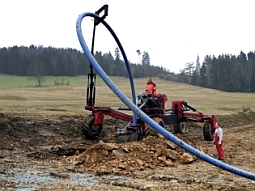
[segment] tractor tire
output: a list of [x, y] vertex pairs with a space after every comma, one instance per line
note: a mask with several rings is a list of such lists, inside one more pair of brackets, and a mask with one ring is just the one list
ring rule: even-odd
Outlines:
[[83, 133], [86, 137], [88, 139], [93, 139], [95, 138], [101, 133], [102, 129], [102, 125], [100, 124], [94, 125], [94, 123], [95, 119], [93, 114], [92, 114], [85, 116], [85, 120], [84, 122], [81, 126], [81, 129]]
[[178, 134], [176, 133], [182, 134], [186, 133], [186, 122], [181, 122], [179, 123], [175, 123], [174, 126], [174, 133], [175, 133]]
[[204, 139], [207, 141], [213, 141], [214, 139], [212, 126], [210, 122], [211, 121], [205, 121], [203, 127], [203, 131]]
[[[154, 136], [155, 135], [159, 135], [159, 133], [157, 132], [151, 127], [147, 124], [146, 125], [146, 129], [144, 133], [144, 136], [153, 135]], [[154, 119], [158, 124], [164, 128], [165, 128], [165, 125], [163, 121], [156, 119]]]

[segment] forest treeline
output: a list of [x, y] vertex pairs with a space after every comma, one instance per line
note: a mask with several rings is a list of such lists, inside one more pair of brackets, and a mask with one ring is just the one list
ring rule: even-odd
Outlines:
[[[138, 49], [139, 57], [142, 53], [141, 63], [130, 63], [130, 68], [134, 78], [151, 77], [158, 77], [166, 80], [185, 83], [208, 88], [231, 92], [255, 92], [255, 53], [250, 51], [247, 55], [241, 51], [239, 55], [228, 55], [211, 56], [207, 55], [201, 64], [199, 56], [197, 58], [196, 63], [191, 62], [185, 64], [185, 67], [177, 75], [165, 67], [154, 66], [150, 64], [150, 57], [148, 52], [140, 53]], [[72, 76], [87, 75], [90, 71], [90, 64], [84, 53], [75, 49], [67, 48], [58, 48], [38, 46], [32, 45], [28, 47], [22, 46], [18, 47], [18, 46], [0, 48], [0, 73], [5, 74], [23, 76], [33, 76], [37, 78], [41, 76]], [[128, 77], [128, 73], [125, 64], [121, 58], [120, 50], [117, 47], [114, 51], [114, 56], [111, 52], [103, 53], [100, 51], [96, 51], [94, 55], [99, 64], [108, 75], [113, 76], [119, 76]]]
[[[84, 53], [75, 49], [67, 48], [58, 48], [37, 46], [31, 45], [30, 47], [20, 46], [22, 47], [13, 46], [15, 47], [4, 48], [6, 47], [0, 49], [0, 73], [13, 75], [26, 76], [40, 75], [51, 76], [72, 76], [87, 75], [90, 71], [90, 64]], [[108, 75], [113, 76], [120, 76], [129, 77], [124, 63], [121, 59], [120, 52], [117, 48], [113, 56], [111, 52], [105, 53], [100, 52], [102, 51], [96, 51], [94, 55], [96, 59], [101, 66]], [[139, 65], [131, 63], [130, 67], [132, 71], [133, 77], [139, 78], [141, 77], [150, 76], [154, 77], [161, 73], [166, 74], [166, 70], [161, 67], [156, 66], [152, 66], [145, 60], [149, 61], [149, 57], [144, 57], [144, 62], [147, 63], [143, 65], [141, 64]]]

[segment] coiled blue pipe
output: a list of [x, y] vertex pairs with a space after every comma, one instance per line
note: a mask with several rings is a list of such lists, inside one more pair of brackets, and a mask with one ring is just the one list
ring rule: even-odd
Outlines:
[[[112, 91], [122, 100], [124, 104], [128, 107], [138, 116], [143, 120], [155, 130], [169, 140], [185, 150], [207, 162], [222, 169], [243, 177], [250, 179], [255, 180], [255, 174], [238, 168], [227, 164], [221, 161], [217, 160], [194, 148], [188, 144], [184, 142], [166, 130], [158, 124], [142, 111], [136, 106], [135, 101], [136, 103], [134, 84], [132, 79], [130, 79], [131, 85], [133, 103], [129, 99], [114, 83], [104, 71], [91, 53], [85, 42], [82, 31], [81, 26], [83, 18], [88, 16], [96, 19], [100, 19], [100, 17], [93, 13], [87, 12], [79, 15], [76, 24], [76, 29], [79, 41], [85, 54], [94, 68], [100, 76]], [[119, 40], [109, 25], [103, 20], [102, 23], [110, 32], [113, 36], [119, 47], [123, 55], [125, 63], [127, 67], [129, 74], [130, 78], [132, 77], [127, 58]]]

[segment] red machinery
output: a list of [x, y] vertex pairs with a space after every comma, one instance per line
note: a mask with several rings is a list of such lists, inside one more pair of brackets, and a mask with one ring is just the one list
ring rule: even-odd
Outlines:
[[[164, 125], [173, 124], [174, 128], [174, 132], [182, 134], [186, 132], [186, 122], [197, 122], [204, 123], [203, 128], [204, 139], [208, 141], [213, 141], [213, 134], [215, 127], [216, 119], [212, 116], [206, 115], [198, 111], [194, 108], [190, 106], [184, 101], [172, 101], [172, 108], [167, 110], [165, 104], [167, 100], [167, 96], [164, 94], [157, 94], [159, 95], [148, 97], [142, 97], [138, 107], [147, 114], [150, 118], [160, 118], [163, 120], [158, 123], [164, 127]], [[93, 138], [99, 135], [102, 129], [104, 120], [104, 115], [111, 116], [115, 118], [120, 119], [127, 122], [128, 124], [127, 126], [115, 129], [116, 131], [116, 143], [141, 140], [145, 134], [146, 128], [146, 123], [139, 118], [137, 119], [136, 124], [138, 125], [132, 126], [133, 120], [132, 116], [121, 112], [118, 110], [131, 110], [127, 108], [120, 108], [114, 109], [110, 107], [102, 107], [85, 105], [85, 109], [93, 112], [86, 117], [86, 123], [82, 127], [83, 132], [87, 138]]]
[[[103, 126], [104, 120], [104, 115], [112, 116], [113, 117], [127, 122], [127, 125], [124, 127], [116, 128], [116, 143], [141, 140], [145, 134], [146, 128], [146, 124], [138, 115], [135, 122], [133, 121], [133, 117], [120, 111], [121, 110], [131, 110], [128, 108], [122, 108], [114, 109], [110, 107], [104, 107], [94, 106], [95, 102], [96, 78], [96, 74], [94, 73], [92, 64], [90, 64], [90, 73], [88, 74], [87, 97], [87, 104], [85, 107], [86, 110], [92, 111], [92, 114], [88, 115], [85, 119], [85, 123], [80, 127], [87, 138], [94, 138], [100, 134]], [[139, 108], [151, 118], [159, 118], [163, 120], [158, 123], [164, 127], [165, 124], [173, 124], [175, 133], [185, 133], [186, 128], [185, 126], [185, 122], [193, 121], [194, 122], [204, 122], [203, 131], [205, 140], [209, 141], [213, 141], [213, 134], [215, 126], [216, 120], [213, 116], [205, 115], [193, 108], [183, 101], [172, 101], [172, 108], [167, 110], [165, 104], [167, 100], [167, 96], [164, 94], [160, 94], [153, 96], [146, 97], [139, 93], [138, 97], [141, 101], [138, 105]], [[97, 16], [104, 11], [104, 13], [100, 19], [94, 19], [94, 28], [93, 32], [91, 53], [94, 55], [94, 47], [95, 31], [96, 27], [108, 14], [108, 6], [106, 5], [96, 11]]]

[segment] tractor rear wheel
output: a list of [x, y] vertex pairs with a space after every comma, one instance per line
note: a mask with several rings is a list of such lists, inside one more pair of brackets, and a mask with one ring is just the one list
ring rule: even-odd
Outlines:
[[212, 126], [210, 121], [205, 121], [203, 127], [203, 131], [204, 139], [207, 141], [213, 141], [214, 139]]
[[185, 122], [181, 122], [179, 123], [175, 123], [174, 126], [174, 133], [178, 133], [182, 134], [186, 133], [186, 123]]
[[92, 114], [85, 116], [85, 120], [83, 124], [81, 125], [81, 129], [83, 133], [86, 137], [86, 138], [91, 139], [95, 138], [96, 137], [100, 134], [102, 129], [102, 125], [100, 124], [96, 124], [96, 125], [94, 124], [95, 118], [93, 114]]
[[[145, 136], [152, 135], [159, 135], [159, 133], [157, 132], [151, 127], [147, 124], [146, 125], [146, 129], [144, 134]], [[165, 128], [165, 125], [163, 121], [158, 118], [154, 118], [154, 119], [158, 124], [164, 128]]]

